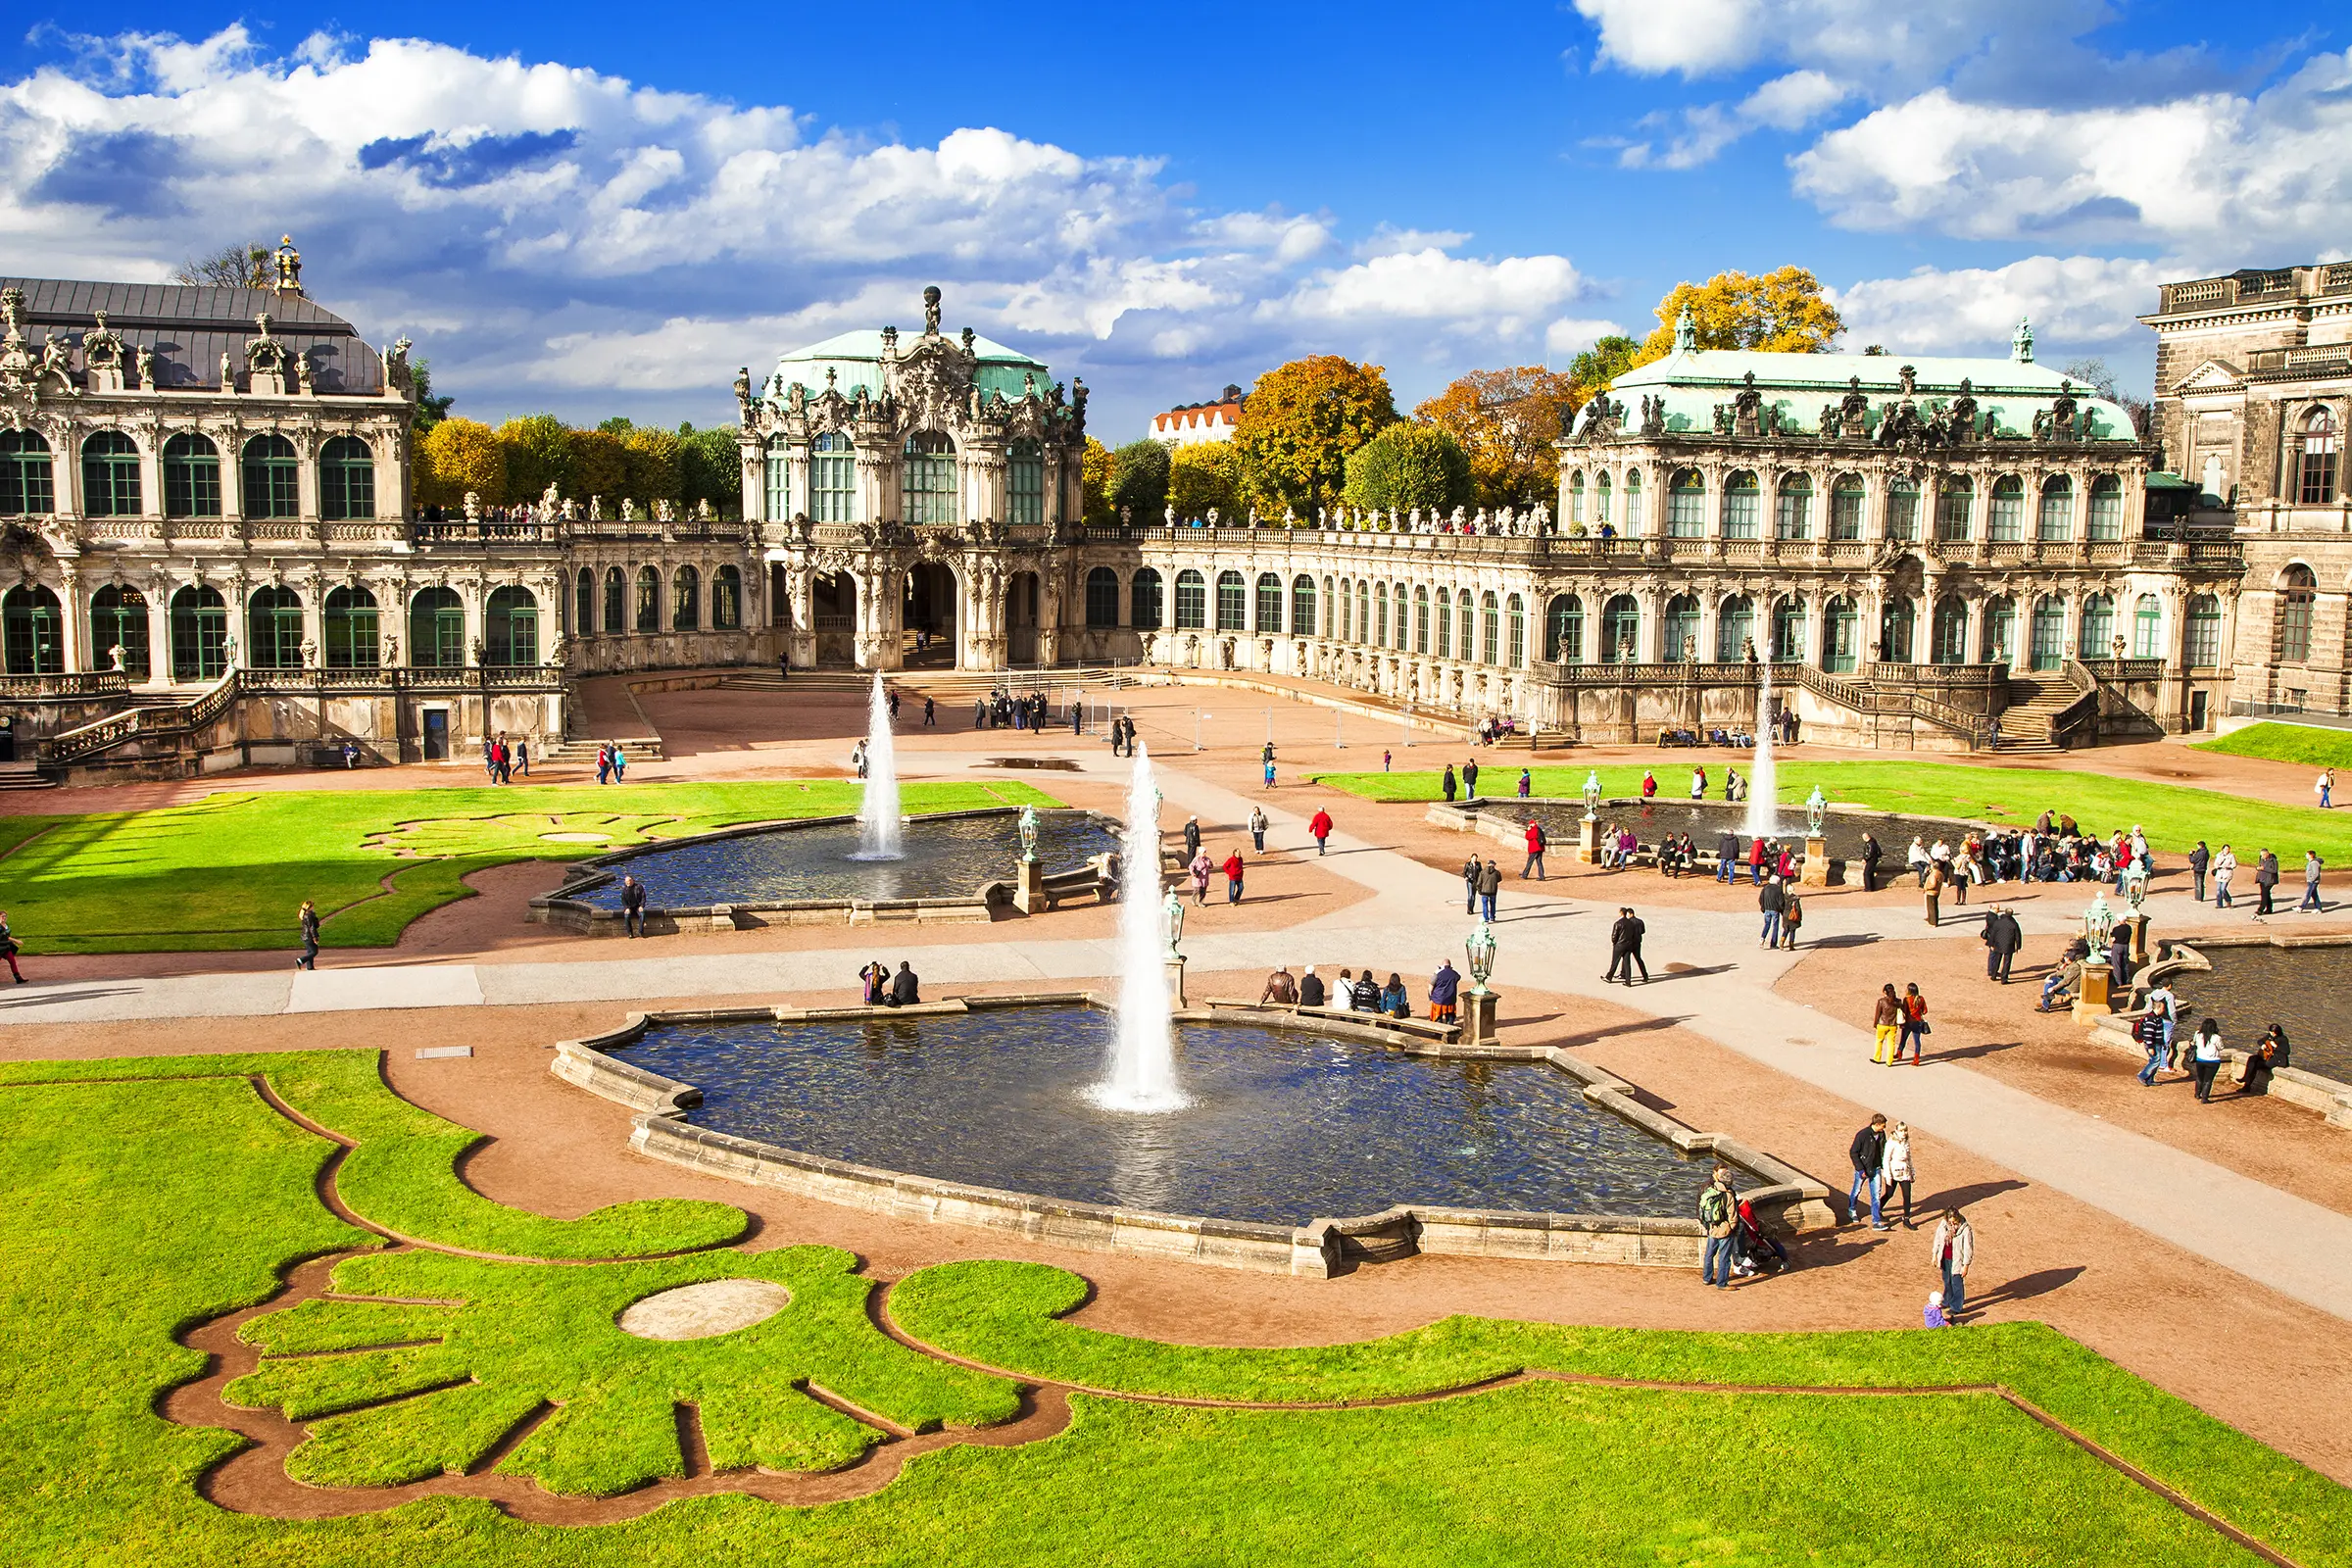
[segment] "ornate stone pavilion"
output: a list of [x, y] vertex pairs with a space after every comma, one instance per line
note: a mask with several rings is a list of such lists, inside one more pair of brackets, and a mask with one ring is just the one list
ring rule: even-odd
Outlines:
[[2352, 672], [2347, 671], [2347, 613], [2352, 611], [2352, 498], [2346, 491], [2342, 453], [2352, 416], [2352, 261], [2234, 273], [2163, 285], [2157, 312], [2141, 318], [2157, 332], [2157, 433], [2198, 494], [2202, 514], [2233, 527], [2247, 565], [2230, 700], [2232, 712], [2309, 711], [2352, 715]]

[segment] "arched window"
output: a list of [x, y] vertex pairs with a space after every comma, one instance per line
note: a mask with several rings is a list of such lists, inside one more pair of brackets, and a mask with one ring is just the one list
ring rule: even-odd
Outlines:
[[583, 566], [577, 573], [574, 613], [577, 634], [584, 637], [592, 635], [598, 630], [596, 580], [593, 570]]
[[220, 593], [209, 585], [192, 585], [177, 590], [170, 602], [172, 678], [175, 681], [217, 681], [226, 672], [227, 612]]
[[1456, 621], [1457, 639], [1460, 659], [1467, 662], [1475, 658], [1475, 628], [1473, 604], [1470, 592], [1466, 588], [1456, 594]]
[[1883, 607], [1878, 659], [1888, 663], [1906, 664], [1915, 661], [1916, 608], [1913, 600], [1903, 594], [1887, 597]]
[[2041, 542], [2063, 542], [2072, 539], [2074, 528], [2074, 496], [2071, 476], [2058, 474], [2045, 479], [2041, 488], [2036, 535]]
[[2090, 486], [2087, 538], [2095, 542], [2114, 541], [2122, 539], [2123, 517], [2123, 496], [2121, 480], [2114, 474], [2095, 476]]
[[1042, 446], [1036, 440], [1024, 438], [1013, 442], [1010, 449], [1007, 471], [1007, 523], [1018, 526], [1042, 525], [1045, 520], [1046, 467]]
[[173, 517], [220, 517], [222, 514], [220, 458], [214, 441], [202, 435], [186, 432], [169, 438], [162, 454], [162, 476], [166, 516]]
[[1492, 591], [1482, 596], [1482, 662], [1491, 665], [1499, 663], [1500, 619], [1497, 598]]
[[2209, 593], [2191, 597], [2186, 606], [2185, 660], [2191, 668], [2216, 668], [2220, 662], [2221, 638], [2223, 614], [2219, 598]]
[[248, 629], [246, 666], [253, 668], [297, 668], [302, 665], [303, 609], [299, 595], [289, 587], [265, 585], [251, 591], [248, 601]]
[[1810, 478], [1803, 474], [1788, 474], [1781, 479], [1776, 500], [1776, 539], [1802, 541], [1811, 539], [1810, 508], [1813, 492]]
[[625, 575], [619, 566], [608, 568], [605, 579], [603, 628], [607, 635], [623, 635], [629, 630], [627, 612], [627, 587]]
[[954, 441], [944, 433], [932, 431], [911, 434], [904, 444], [904, 521], [915, 525], [956, 522], [956, 469]]
[[1113, 629], [1119, 625], [1119, 583], [1115, 569], [1105, 566], [1099, 566], [1089, 570], [1085, 597], [1087, 624], [1090, 629]]
[[319, 462], [319, 503], [321, 518], [333, 520], [368, 519], [375, 516], [374, 454], [363, 440], [349, 435], [332, 438], [323, 445]]
[[[534, 595], [520, 585], [505, 585], [490, 592], [485, 609], [484, 662], [501, 667], [531, 666], [538, 664], [538, 611]], [[678, 569], [681, 577], [695, 569], [688, 566]]]
[[1862, 539], [1866, 501], [1866, 488], [1863, 479], [1858, 474], [1840, 474], [1834, 483], [1831, 506], [1830, 538], [1834, 541], [1853, 541]]
[[731, 564], [716, 567], [712, 577], [710, 622], [713, 629], [727, 631], [740, 629], [742, 624], [742, 590], [740, 569]]
[[1585, 477], [1581, 469], [1571, 473], [1568, 486], [1568, 520], [1573, 523], [1586, 521], [1586, 488]]
[[1305, 573], [1294, 577], [1292, 588], [1291, 615], [1293, 634], [1297, 636], [1312, 636], [1317, 634], [1317, 595], [1313, 578]]
[[455, 590], [436, 585], [420, 590], [412, 597], [409, 620], [410, 663], [422, 668], [460, 668], [466, 663], [466, 617], [463, 602]]
[[1696, 470], [1685, 468], [1675, 471], [1670, 482], [1667, 521], [1669, 537], [1693, 538], [1703, 537], [1705, 530], [1705, 486], [1701, 476]]
[[1889, 479], [1886, 494], [1886, 538], [1897, 542], [1915, 542], [1919, 536], [1920, 494], [1916, 481], [1903, 477]]
[[1366, 580], [1358, 580], [1355, 589], [1355, 613], [1354, 640], [1359, 643], [1370, 641], [1370, 607], [1369, 603], [1370, 585]]
[[2014, 665], [2017, 652], [2016, 624], [2017, 618], [2015, 602], [2006, 597], [1996, 597], [1986, 602], [1983, 613], [1982, 657], [1984, 662]]
[[2308, 567], [2298, 564], [2289, 566], [2281, 575], [2278, 601], [2278, 662], [2307, 662], [2310, 657], [2313, 611], [2316, 594], [2316, 579]]
[[2113, 658], [2115, 653], [2111, 645], [2115, 630], [2114, 599], [2108, 594], [2093, 594], [2084, 601], [2082, 609], [2077, 658], [2086, 661]]
[[1640, 534], [1643, 525], [1643, 496], [1642, 470], [1637, 467], [1627, 470], [1623, 491], [1624, 528], [1628, 534]]
[[2162, 657], [2162, 612], [2157, 596], [2143, 593], [2134, 601], [2132, 657], [2140, 660], [2158, 659]]
[[2297, 489], [2299, 504], [2324, 506], [2334, 499], [2337, 453], [2337, 434], [2333, 416], [2327, 407], [2312, 409], [2304, 419], [2301, 432]]
[[90, 668], [98, 670], [112, 669], [111, 649], [122, 648], [124, 673], [133, 681], [145, 681], [151, 674], [150, 631], [148, 606], [138, 588], [109, 584], [93, 594], [90, 607], [91, 630]]
[[2025, 491], [2022, 480], [2014, 475], [2004, 475], [1996, 480], [1991, 491], [1988, 524], [1988, 539], [1992, 542], [2022, 542], [2024, 535]]
[[1413, 652], [1424, 656], [1430, 652], [1430, 608], [1426, 586], [1416, 585], [1413, 591]]
[[1552, 598], [1546, 607], [1544, 656], [1546, 662], [1580, 664], [1584, 662], [1584, 609], [1580, 598], [1573, 595], [1560, 595]]
[[813, 521], [823, 523], [858, 522], [858, 490], [853, 441], [844, 431], [827, 431], [818, 435], [812, 443], [809, 464], [810, 515]]
[[1450, 596], [1447, 590], [1441, 587], [1436, 591], [1434, 607], [1436, 641], [1436, 657], [1450, 658], [1453, 645], [1453, 618]]
[[364, 587], [345, 585], [330, 590], [323, 607], [324, 662], [329, 668], [372, 669], [379, 664], [379, 612], [373, 594]]
[[1611, 477], [1605, 470], [1595, 475], [1595, 495], [1594, 521], [1604, 523], [1611, 521], [1612, 483]]
[[29, 430], [0, 430], [0, 515], [45, 515], [55, 512], [51, 451], [43, 437]]
[[1248, 629], [1247, 617], [1248, 600], [1245, 578], [1237, 569], [1220, 572], [1216, 585], [1216, 629], [1223, 631], [1243, 631]]
[[792, 514], [790, 482], [791, 465], [789, 443], [777, 438], [767, 444], [764, 454], [764, 519], [777, 521], [788, 520]]
[[1255, 584], [1255, 629], [1259, 634], [1279, 635], [1283, 629], [1284, 591], [1281, 579], [1274, 573], [1260, 573]]
[[1839, 597], [1829, 602], [1825, 608], [1821, 668], [1832, 673], [1851, 673], [1858, 665], [1858, 612], [1854, 603], [1850, 598]]
[[290, 518], [299, 515], [299, 460], [291, 442], [279, 434], [264, 433], [247, 440], [242, 453], [242, 514], [248, 518]]
[[1663, 611], [1660, 658], [1668, 663], [1697, 659], [1696, 642], [1700, 623], [1701, 610], [1695, 595], [1682, 594], [1669, 600]]
[[132, 516], [142, 514], [139, 454], [135, 442], [122, 431], [104, 430], [89, 435], [82, 444], [83, 514], [90, 516]]
[[1760, 508], [1760, 491], [1756, 473], [1743, 470], [1731, 475], [1724, 493], [1724, 537], [1728, 539], [1753, 539], [1757, 537]]
[[2065, 655], [2065, 612], [2063, 603], [2054, 595], [2044, 595], [2036, 601], [2033, 613], [2030, 656], [2031, 667], [2036, 671], [2057, 670], [2063, 663]]
[[1334, 635], [1342, 642], [1352, 641], [1354, 597], [1351, 579], [1341, 578], [1338, 584], [1335, 612]]
[[1943, 665], [1960, 664], [1967, 662], [1967, 637], [1968, 621], [1966, 604], [1957, 595], [1945, 594], [1936, 599], [1932, 624], [1931, 662]]
[[1773, 659], [1775, 662], [1802, 662], [1807, 661], [1807, 613], [1804, 602], [1791, 596], [1777, 600], [1773, 612]]
[[1387, 588], [1383, 586], [1374, 591], [1375, 614], [1375, 633], [1371, 640], [1374, 646], [1385, 646], [1389, 641], [1390, 604]]
[[1754, 653], [1754, 608], [1751, 600], [1742, 594], [1726, 598], [1718, 608], [1716, 661], [1727, 663], [1744, 662]]
[[1974, 484], [1968, 474], [1947, 475], [1938, 486], [1936, 520], [1936, 539], [1940, 542], [1964, 542], [1971, 538]]
[[62, 618], [57, 595], [44, 585], [11, 587], [0, 599], [0, 652], [4, 652], [4, 671], [10, 675], [38, 675], [63, 673]]
[[1525, 666], [1526, 623], [1524, 601], [1518, 594], [1507, 597], [1505, 609], [1507, 663], [1510, 668], [1521, 668]]
[[1163, 619], [1163, 582], [1155, 568], [1142, 567], [1133, 575], [1130, 588], [1131, 625], [1137, 630], [1155, 630], [1161, 627]]
[[700, 608], [700, 572], [693, 564], [681, 564], [672, 572], [672, 630], [691, 631], [699, 629], [701, 621]]
[[662, 605], [659, 570], [654, 565], [646, 564], [637, 572], [634, 612], [634, 631], [641, 633], [659, 633], [662, 626]]
[[1392, 585], [1394, 608], [1394, 646], [1400, 651], [1408, 649], [1407, 602], [1408, 598], [1406, 585], [1400, 582]]
[[1205, 625], [1206, 604], [1206, 583], [1200, 571], [1188, 568], [1179, 572], [1175, 587], [1175, 625], [1177, 629], [1202, 629]]
[[1639, 605], [1632, 595], [1618, 594], [1608, 600], [1603, 608], [1601, 619], [1601, 652], [1606, 662], [1631, 663], [1639, 659], [1641, 625]]

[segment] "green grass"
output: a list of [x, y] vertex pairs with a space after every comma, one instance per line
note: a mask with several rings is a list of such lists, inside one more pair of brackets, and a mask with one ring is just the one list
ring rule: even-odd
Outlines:
[[2210, 741], [2195, 743], [2192, 749], [2220, 754], [2302, 764], [2313, 768], [2328, 767], [2352, 770], [2352, 731], [2282, 723], [2261, 723]]
[[[1779, 766], [1778, 793], [1784, 808], [1799, 805], [1818, 784], [1830, 800], [1888, 811], [1960, 817], [2018, 825], [2032, 824], [2044, 809], [2074, 815], [2082, 828], [2103, 834], [2140, 824], [2159, 853], [2183, 854], [2199, 839], [2233, 845], [2243, 859], [2251, 847], [2268, 846], [2289, 858], [2312, 847], [2332, 864], [2352, 855], [2352, 814], [2253, 801], [2192, 787], [2108, 777], [2092, 771], [1913, 762], [1784, 760]], [[1442, 800], [1441, 775], [1435, 771], [1314, 774], [1311, 780], [1375, 802], [1421, 802]], [[1538, 796], [1566, 800], [1580, 796], [1589, 768], [1583, 765], [1534, 768], [1531, 790]], [[1642, 767], [1614, 765], [1597, 769], [1607, 797], [1638, 797]], [[1507, 806], [1516, 789], [1517, 765], [1481, 766], [1486, 797]], [[1655, 766], [1660, 801], [1688, 800], [1689, 767], [1680, 760]], [[1706, 756], [1710, 800], [1720, 801], [1726, 760], [1747, 775], [1746, 757]], [[1899, 860], [1903, 845], [1888, 845], [1888, 854]]]
[[[240, 1446], [233, 1434], [177, 1427], [156, 1412], [164, 1390], [200, 1374], [206, 1358], [173, 1343], [174, 1331], [268, 1297], [291, 1259], [371, 1242], [323, 1210], [312, 1186], [331, 1146], [286, 1123], [237, 1078], [159, 1076], [140, 1083], [75, 1081], [0, 1087], [0, 1560], [102, 1568], [619, 1568], [671, 1563], [1101, 1568], [1152, 1565], [1768, 1565], [1772, 1568], [2253, 1565], [2250, 1556], [1990, 1396], [1721, 1395], [1531, 1384], [1422, 1404], [1323, 1411], [1202, 1409], [1076, 1396], [1065, 1434], [1011, 1448], [957, 1446], [922, 1457], [872, 1496], [802, 1509], [727, 1494], [682, 1500], [626, 1523], [589, 1528], [530, 1526], [478, 1499], [439, 1498], [339, 1519], [288, 1521], [217, 1509], [195, 1492], [197, 1476]], [[364, 1369], [382, 1335], [462, 1349], [447, 1391], [391, 1403], [356, 1438], [352, 1413], [318, 1415], [308, 1446], [323, 1476], [395, 1475], [478, 1452], [527, 1399], [557, 1392], [584, 1409], [523, 1468], [590, 1491], [661, 1462], [664, 1398], [689, 1388], [734, 1457], [822, 1458], [822, 1435], [793, 1426], [796, 1372], [858, 1402], [939, 1420], [1002, 1409], [1003, 1384], [894, 1357], [850, 1310], [861, 1287], [825, 1249], [586, 1267], [533, 1267], [414, 1254], [364, 1254], [339, 1266], [346, 1287], [423, 1294], [466, 1304], [336, 1303], [260, 1318], [250, 1335], [274, 1350]], [[1733, 1336], [1606, 1334], [1490, 1323], [1493, 1342], [1544, 1338], [1636, 1377], [1697, 1372], [1764, 1382], [1817, 1365], [1841, 1382], [1917, 1378], [1942, 1355], [1947, 1371], [2077, 1380], [2086, 1410], [2061, 1414], [2128, 1427], [2145, 1463], [2313, 1568], [2352, 1563], [2342, 1493], [2051, 1335]], [[622, 1298], [704, 1269], [788, 1278], [800, 1295], [773, 1325], [686, 1347], [614, 1348], [607, 1316]], [[922, 1300], [985, 1335], [1031, 1331], [1071, 1294], [1059, 1272], [941, 1270], [900, 1286], [894, 1310]], [[1380, 1348], [1224, 1353], [1153, 1348], [1136, 1357], [1257, 1357], [1258, 1369], [1217, 1376], [1309, 1395], [1326, 1376], [1370, 1388]], [[399, 1387], [398, 1369], [242, 1389], [310, 1410], [339, 1407], [368, 1379]], [[1459, 1348], [1431, 1346], [1417, 1378], [1462, 1363]]]
[[459, 1160], [483, 1137], [399, 1098], [382, 1080], [376, 1052], [341, 1052], [108, 1058], [0, 1063], [0, 1085], [119, 1079], [174, 1080], [227, 1078], [242, 1095], [252, 1098], [249, 1076], [261, 1075], [283, 1102], [309, 1121], [356, 1142], [337, 1172], [336, 1191], [351, 1211], [399, 1235], [441, 1246], [510, 1256], [558, 1259], [602, 1259], [700, 1249], [737, 1241], [749, 1226], [748, 1215], [732, 1205], [696, 1200], [658, 1200], [611, 1205], [571, 1220], [554, 1219], [498, 1204], [474, 1192], [458, 1175]]
[[[299, 904], [312, 898], [323, 916], [326, 947], [389, 947], [419, 914], [470, 894], [460, 879], [485, 867], [525, 859], [566, 860], [751, 822], [852, 813], [862, 791], [855, 780], [803, 781], [220, 794], [190, 805], [141, 811], [0, 818], [0, 876], [12, 929], [33, 953], [256, 950], [293, 947]], [[914, 783], [903, 786], [903, 808], [913, 813], [1060, 803], [1024, 783]], [[602, 834], [599, 843], [565, 843], [546, 834]]]

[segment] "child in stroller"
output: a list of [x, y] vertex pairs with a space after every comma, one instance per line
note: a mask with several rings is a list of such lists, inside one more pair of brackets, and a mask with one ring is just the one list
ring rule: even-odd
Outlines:
[[1762, 1231], [1749, 1200], [1741, 1199], [1738, 1205], [1738, 1221], [1734, 1233], [1734, 1272], [1741, 1277], [1776, 1274], [1789, 1265], [1788, 1252], [1781, 1242]]

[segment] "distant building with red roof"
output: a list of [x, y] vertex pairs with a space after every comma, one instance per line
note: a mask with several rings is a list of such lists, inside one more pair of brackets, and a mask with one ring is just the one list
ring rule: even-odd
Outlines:
[[1154, 416], [1150, 437], [1179, 446], [1232, 440], [1247, 396], [1241, 387], [1229, 383], [1216, 400], [1178, 407]]

